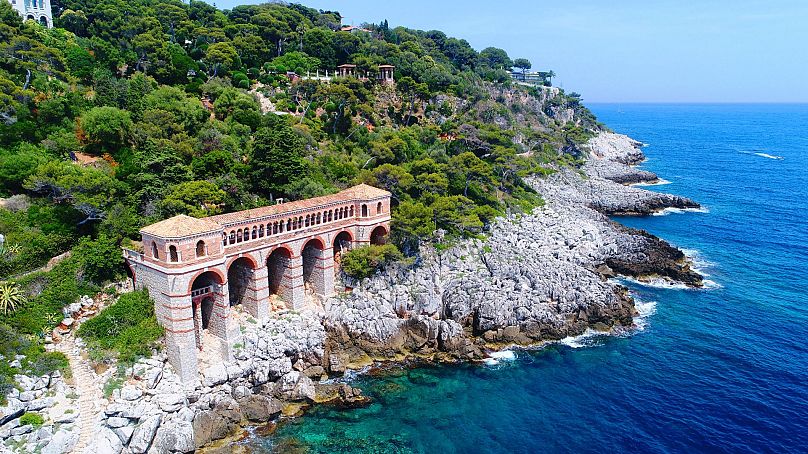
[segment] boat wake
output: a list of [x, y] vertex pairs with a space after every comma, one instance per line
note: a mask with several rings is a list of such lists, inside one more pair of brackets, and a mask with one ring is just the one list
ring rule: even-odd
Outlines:
[[753, 155], [769, 159], [778, 160], [783, 160], [784, 158], [783, 156], [779, 156], [770, 154], [760, 151], [747, 151], [741, 150], [740, 153], [744, 154]]

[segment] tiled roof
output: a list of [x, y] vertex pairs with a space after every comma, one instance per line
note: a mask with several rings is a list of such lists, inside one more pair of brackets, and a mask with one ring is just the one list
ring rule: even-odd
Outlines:
[[140, 230], [140, 232], [164, 238], [177, 238], [216, 231], [221, 229], [220, 225], [208, 219], [201, 219], [195, 218], [185, 215], [178, 215], [145, 227]]
[[367, 200], [382, 197], [389, 197], [391, 194], [387, 191], [364, 184], [360, 184], [331, 195], [324, 196], [279, 204], [241, 211], [213, 216], [203, 219], [222, 225], [235, 223], [263, 217], [275, 214], [285, 213], [303, 209], [310, 209], [329, 204], [341, 202], [350, 203], [359, 200]]

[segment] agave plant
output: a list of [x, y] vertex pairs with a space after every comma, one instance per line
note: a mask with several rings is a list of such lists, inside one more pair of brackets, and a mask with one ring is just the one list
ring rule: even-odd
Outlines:
[[6, 315], [15, 310], [21, 305], [25, 304], [26, 298], [24, 294], [21, 290], [18, 285], [12, 282], [0, 282], [0, 310], [5, 315]]

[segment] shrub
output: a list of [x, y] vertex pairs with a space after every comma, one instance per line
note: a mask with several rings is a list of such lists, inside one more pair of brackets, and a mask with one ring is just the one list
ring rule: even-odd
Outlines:
[[35, 356], [27, 358], [27, 369], [29, 374], [39, 376], [46, 375], [58, 370], [67, 377], [71, 377], [71, 371], [67, 357], [62, 352], [43, 352]]
[[20, 417], [20, 425], [23, 426], [27, 425], [31, 425], [35, 427], [41, 427], [44, 423], [44, 419], [42, 415], [35, 413], [27, 412]]
[[401, 260], [403, 256], [396, 246], [391, 244], [384, 245], [372, 245], [351, 250], [342, 256], [342, 271], [347, 275], [357, 279], [361, 279], [369, 277], [392, 262]]
[[74, 252], [81, 262], [84, 277], [95, 283], [102, 283], [107, 280], [111, 280], [120, 275], [124, 265], [124, 261], [119, 248], [114, 239], [102, 234], [95, 240], [91, 240], [86, 237], [82, 238]]
[[158, 324], [154, 312], [154, 302], [150, 299], [146, 289], [122, 295], [116, 302], [102, 311], [95, 317], [83, 323], [79, 329], [78, 334], [86, 340], [91, 350], [111, 350], [117, 352], [121, 361], [126, 362], [134, 361], [138, 357], [149, 355], [157, 339], [162, 336], [163, 330]]

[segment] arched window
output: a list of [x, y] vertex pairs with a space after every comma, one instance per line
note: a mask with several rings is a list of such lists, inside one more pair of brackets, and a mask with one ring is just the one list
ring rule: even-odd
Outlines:
[[152, 254], [154, 258], [159, 260], [159, 251], [156, 242], [152, 242]]
[[333, 220], [333, 210], [329, 210], [328, 214], [328, 218], [327, 222], [332, 222]]
[[252, 239], [256, 239], [257, 237], [257, 227], [254, 226], [252, 229]]
[[310, 223], [310, 215], [306, 215], [305, 220], [305, 227], [309, 227]]
[[322, 220], [323, 213], [317, 213], [316, 222], [317, 225], [321, 224]]
[[286, 225], [286, 231], [292, 230], [292, 223], [291, 219], [288, 219]]
[[169, 251], [170, 261], [173, 262], [177, 262], [179, 261], [178, 254], [176, 246], [172, 245], [169, 247]]
[[206, 255], [206, 250], [204, 241], [201, 240], [197, 242], [196, 247], [196, 256], [198, 257], [202, 257]]
[[234, 230], [231, 230], [229, 237], [229, 244], [235, 244], [236, 240], [236, 235]]
[[265, 225], [261, 224], [258, 229], [258, 236], [259, 238], [263, 238], [264, 236], [264, 226]]
[[381, 214], [383, 210], [383, 206], [382, 202], [378, 202], [376, 210], [376, 214]]
[[222, 235], [222, 245], [223, 247], [227, 245], [227, 234], [223, 232]]
[[354, 217], [354, 206], [350, 206], [349, 211], [349, 217]]
[[362, 213], [362, 217], [367, 217], [368, 215], [368, 210], [367, 205], [363, 204], [361, 207]]
[[236, 242], [238, 243], [242, 242], [243, 238], [242, 231], [240, 228], [236, 233]]

